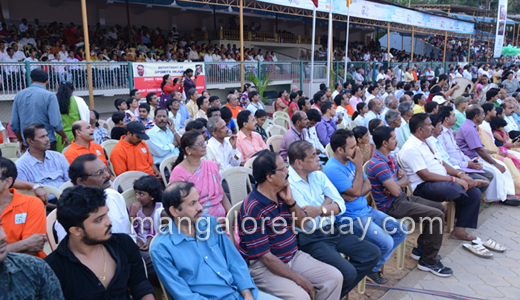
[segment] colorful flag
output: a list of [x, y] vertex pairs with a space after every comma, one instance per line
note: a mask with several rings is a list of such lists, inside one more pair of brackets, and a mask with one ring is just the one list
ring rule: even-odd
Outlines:
[[316, 8], [318, 7], [318, 1], [320, 0], [312, 0], [312, 1]]
[[346, 0], [346, 6], [349, 7], [353, 2], [353, 0]]

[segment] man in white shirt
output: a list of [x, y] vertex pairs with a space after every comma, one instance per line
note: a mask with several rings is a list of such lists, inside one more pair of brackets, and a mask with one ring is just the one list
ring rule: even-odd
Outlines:
[[355, 84], [359, 85], [360, 84], [364, 81], [364, 77], [363, 75], [364, 71], [363, 68], [358, 68], [354, 76]]
[[516, 131], [516, 132], [520, 131], [520, 128], [513, 115], [515, 109], [515, 105], [513, 101], [517, 102], [516, 101], [513, 97], [508, 97], [500, 106], [503, 108], [504, 112], [504, 118], [507, 123], [507, 125], [504, 129], [509, 133], [512, 131]]
[[208, 142], [207, 149], [207, 159], [213, 160], [219, 163], [220, 171], [223, 171], [229, 168], [240, 166], [241, 160], [241, 154], [237, 147], [237, 135], [229, 135], [229, 130], [224, 120], [218, 116], [209, 118], [207, 125], [207, 129], [211, 137]]
[[14, 43], [12, 44], [12, 48], [14, 51], [14, 58], [19, 62], [20, 62], [24, 61], [26, 57], [24, 53], [23, 52], [19, 50], [19, 48], [18, 44]]
[[474, 240], [476, 237], [466, 232], [464, 228], [477, 228], [481, 195], [481, 191], [475, 187], [476, 182], [463, 171], [456, 170], [443, 161], [441, 156], [434, 144], [428, 144], [426, 140], [432, 135], [433, 127], [428, 115], [424, 113], [419, 113], [412, 116], [409, 122], [411, 135], [398, 154], [398, 159], [401, 163], [404, 170], [409, 179], [414, 195], [430, 200], [439, 202], [448, 201], [454, 201], [457, 205], [456, 212], [457, 218], [454, 230], [451, 234], [451, 238], [469, 241]]
[[65, 61], [68, 55], [67, 46], [66, 44], [61, 44], [59, 54], [60, 54], [60, 58], [59, 60], [63, 62]]
[[430, 65], [427, 69], [427, 71], [425, 73], [426, 79], [429, 81], [433, 80], [435, 77], [435, 73], [432, 69]]
[[480, 66], [477, 72], [478, 76], [478, 78], [482, 77], [486, 72], [484, 70], [484, 65], [480, 65]]
[[317, 155], [318, 154], [325, 154], [325, 149], [321, 143], [318, 137], [315, 127], [315, 125], [321, 121], [321, 115], [318, 111], [314, 109], [311, 109], [306, 112], [308, 119], [308, 126], [306, 130], [305, 139], [306, 140], [312, 144], [316, 150]]
[[464, 69], [462, 76], [467, 79], [471, 81], [472, 79], [472, 75], [469, 71], [470, 67], [469, 63]]
[[33, 47], [37, 47], [36, 41], [31, 37], [29, 32], [25, 32], [25, 34], [24, 38], [21, 39], [21, 42], [25, 45], [30, 45], [28, 44], [35, 46]]
[[150, 52], [148, 52], [147, 55], [146, 59], [145, 57], [145, 62], [156, 62], [156, 60], [152, 57], [152, 53]]
[[251, 102], [249, 104], [246, 109], [252, 112], [253, 115], [253, 117], [256, 112], [259, 109], [265, 110], [265, 107], [263, 103], [261, 102], [259, 93], [256, 91], [251, 91], [248, 93], [248, 97]]
[[[332, 99], [336, 99], [335, 98], [343, 89], [343, 84], [340, 82], [338, 82], [334, 84], [335, 91], [331, 94]], [[297, 90], [295, 91], [291, 91], [293, 92], [297, 92]]]
[[[12, 48], [8, 48], [7, 51], [7, 55], [4, 56], [2, 61], [5, 62], [18, 62], [18, 61], [14, 56], [14, 51]], [[3, 71], [7, 73], [9, 75], [14, 72], [16, 73], [21, 71], [19, 66], [11, 65], [7, 65], [2, 67]]]
[[23, 17], [22, 22], [19, 26], [20, 32], [22, 33], [26, 31], [29, 27], [28, 23], [27, 22], [26, 18], [24, 18]]
[[209, 52], [205, 54], [204, 57], [204, 61], [207, 62], [213, 62], [213, 58], [211, 54]]
[[349, 104], [349, 100], [346, 93], [341, 93], [334, 97], [334, 101], [337, 107], [336, 110], [336, 117], [342, 116], [342, 122], [345, 126], [349, 126], [349, 125], [351, 121], [351, 117], [348, 113], [347, 109], [345, 107]]
[[369, 122], [373, 119], [377, 118], [378, 119], [384, 120], [381, 116], [382, 106], [381, 102], [379, 98], [375, 98], [371, 100], [370, 100], [368, 104], [368, 106], [369, 112], [365, 114], [365, 120], [364, 126], [368, 128]]

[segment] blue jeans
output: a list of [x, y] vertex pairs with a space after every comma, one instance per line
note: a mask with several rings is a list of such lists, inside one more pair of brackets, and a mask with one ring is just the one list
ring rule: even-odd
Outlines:
[[[352, 219], [352, 222], [354, 234], [376, 245], [381, 250], [381, 257], [378, 263], [371, 271], [375, 272], [379, 271], [381, 267], [390, 257], [394, 251], [405, 239], [408, 232], [407, 227], [403, 224], [384, 213], [375, 209], [371, 209], [371, 211], [366, 215]], [[349, 221], [343, 220], [342, 224]]]

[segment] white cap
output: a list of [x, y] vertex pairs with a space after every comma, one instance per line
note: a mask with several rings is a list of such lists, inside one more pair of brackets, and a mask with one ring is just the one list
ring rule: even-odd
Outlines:
[[434, 96], [432, 100], [432, 101], [436, 102], [440, 105], [444, 104], [444, 103], [448, 101], [441, 96]]

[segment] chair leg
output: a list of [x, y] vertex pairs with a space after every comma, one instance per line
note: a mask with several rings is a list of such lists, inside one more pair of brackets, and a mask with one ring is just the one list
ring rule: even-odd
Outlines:
[[358, 292], [359, 294], [363, 294], [365, 293], [366, 283], [366, 277], [364, 277], [363, 280], [362, 280], [359, 282], [357, 288], [358, 286]]
[[447, 208], [446, 216], [447, 220], [446, 224], [447, 226], [447, 233], [451, 233], [453, 231], [455, 222], [455, 203], [452, 201], [448, 203]]
[[400, 271], [401, 270], [404, 268], [405, 255], [405, 251], [406, 239], [396, 248], [397, 262], [397, 267]]

